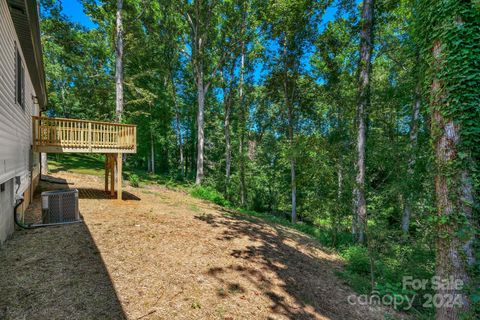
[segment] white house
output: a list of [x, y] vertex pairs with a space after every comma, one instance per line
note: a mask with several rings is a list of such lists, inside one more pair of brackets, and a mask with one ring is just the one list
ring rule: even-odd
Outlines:
[[20, 213], [29, 204], [35, 187], [38, 182], [40, 170], [39, 154], [33, 151], [32, 142], [32, 116], [37, 115], [46, 104], [46, 89], [41, 47], [38, 8], [36, 0], [0, 0], [0, 243], [3, 243], [14, 230], [13, 210], [17, 197], [23, 196], [25, 201], [19, 209]]

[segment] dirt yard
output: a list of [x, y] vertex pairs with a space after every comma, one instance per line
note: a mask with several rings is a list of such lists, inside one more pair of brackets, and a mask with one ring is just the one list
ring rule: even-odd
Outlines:
[[[80, 210], [85, 223], [66, 226], [17, 231], [0, 252], [0, 319], [264, 319], [384, 319], [384, 310], [349, 305], [346, 298], [353, 292], [334, 275], [342, 266], [339, 258], [322, 250], [320, 246], [305, 236], [285, 228], [225, 210], [182, 193], [161, 187], [132, 188], [126, 186], [125, 201], [110, 200], [103, 191], [102, 181], [99, 177], [60, 172], [55, 177], [67, 180], [70, 188], [80, 189]], [[38, 214], [40, 204], [38, 194], [29, 214]], [[61, 185], [42, 182], [41, 189], [66, 188]]]

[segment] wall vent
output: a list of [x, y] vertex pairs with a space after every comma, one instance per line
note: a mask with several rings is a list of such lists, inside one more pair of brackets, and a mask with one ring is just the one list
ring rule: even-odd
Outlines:
[[42, 203], [42, 220], [43, 224], [67, 223], [72, 222], [80, 221], [80, 218], [78, 206], [78, 189], [70, 189], [66, 190], [45, 191], [41, 193]]

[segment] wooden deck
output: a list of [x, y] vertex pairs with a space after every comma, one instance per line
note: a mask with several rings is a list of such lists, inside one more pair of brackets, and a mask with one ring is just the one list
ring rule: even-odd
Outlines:
[[35, 152], [48, 153], [103, 153], [106, 155], [105, 166], [105, 191], [110, 191], [112, 197], [115, 197], [115, 189], [117, 189], [117, 199], [122, 200], [122, 175], [123, 153], [136, 153], [136, 126], [132, 125], [93, 121], [71, 119], [40, 117], [34, 116], [32, 119], [32, 126], [33, 148]]
[[33, 147], [36, 152], [53, 153], [64, 153], [68, 152], [75, 153], [136, 153], [136, 125], [130, 125], [104, 122], [70, 119], [58, 118], [38, 117], [34, 116], [32, 119], [33, 141]]

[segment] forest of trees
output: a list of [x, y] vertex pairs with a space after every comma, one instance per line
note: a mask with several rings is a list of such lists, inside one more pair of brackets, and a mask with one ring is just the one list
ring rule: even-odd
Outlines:
[[[179, 181], [190, 182], [218, 193], [232, 206], [289, 218], [292, 223], [314, 227], [326, 245], [342, 250], [346, 257], [353, 260], [352, 273], [345, 275], [346, 281], [361, 291], [401, 292], [402, 275], [425, 279], [434, 275], [462, 279], [467, 285], [453, 294], [461, 294], [463, 308], [437, 307], [436, 319], [473, 319], [478, 312], [480, 299], [478, 254], [479, 208], [475, 198], [479, 185], [480, 125], [480, 1], [428, 0], [336, 0], [202, 0], [182, 1], [160, 0], [82, 0], [85, 12], [96, 26], [89, 28], [73, 22], [63, 14], [61, 1], [45, 0], [41, 2], [41, 23], [48, 90], [48, 115], [53, 116], [126, 122], [138, 125], [138, 153], [126, 159], [126, 167]], [[415, 305], [415, 316], [432, 315], [434, 308], [424, 308], [420, 299]], [[450, 289], [439, 288], [438, 294], [453, 293]]]

